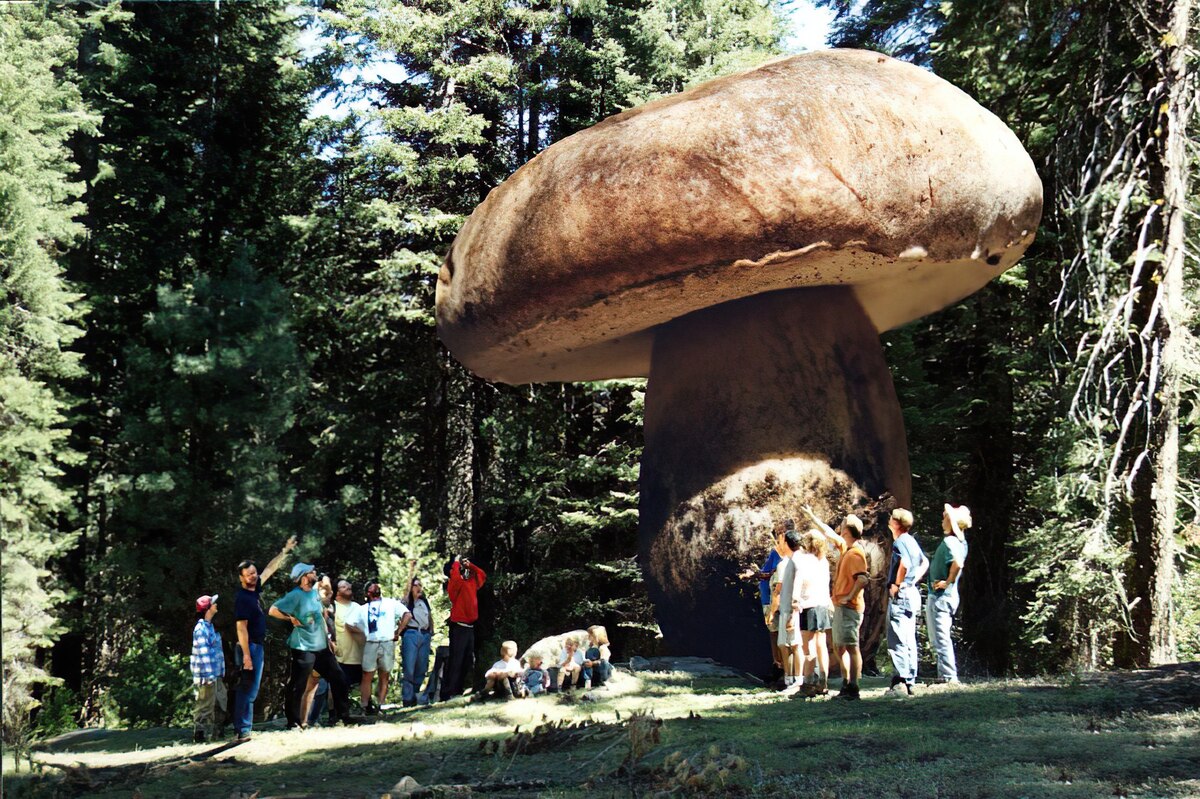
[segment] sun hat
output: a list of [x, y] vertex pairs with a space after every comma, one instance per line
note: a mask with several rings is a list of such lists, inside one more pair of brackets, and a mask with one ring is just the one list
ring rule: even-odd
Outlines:
[[944, 514], [949, 521], [953, 532], [960, 541], [965, 541], [965, 529], [972, 527], [972, 520], [969, 508], [965, 506], [957, 506], [946, 504], [944, 506]]

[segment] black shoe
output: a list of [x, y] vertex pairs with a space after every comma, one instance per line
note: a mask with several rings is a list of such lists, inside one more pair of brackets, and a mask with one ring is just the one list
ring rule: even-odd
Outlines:
[[904, 682], [903, 678], [899, 674], [894, 674], [891, 679], [889, 686], [889, 688], [892, 688], [899, 684]]
[[905, 682], [905, 686], [908, 696], [914, 696], [913, 689], [913, 685]]
[[403, 701], [403, 707], [407, 708], [411, 707], [415, 707], [417, 705], [417, 701], [415, 700], [409, 700]]
[[848, 700], [855, 700], [860, 699], [860, 690], [858, 685], [854, 683], [844, 683], [836, 698]]
[[202, 743], [206, 742], [207, 738], [206, 733], [202, 730], [194, 730], [193, 741], [196, 743]]

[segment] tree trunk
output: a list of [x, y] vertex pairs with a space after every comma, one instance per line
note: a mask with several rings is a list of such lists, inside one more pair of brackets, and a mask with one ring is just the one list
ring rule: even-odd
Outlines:
[[1185, 212], [1188, 194], [1186, 123], [1192, 95], [1185, 50], [1194, 0], [1179, 0], [1150, 4], [1151, 13], [1158, 23], [1148, 34], [1162, 47], [1146, 68], [1144, 85], [1151, 89], [1157, 117], [1147, 148], [1149, 197], [1162, 199], [1159, 215], [1151, 217], [1144, 241], [1160, 248], [1161, 260], [1144, 265], [1132, 321], [1139, 331], [1136, 351], [1145, 404], [1133, 429], [1141, 442], [1131, 465], [1131, 496], [1132, 550], [1127, 582], [1132, 627], [1129, 638], [1115, 647], [1118, 666], [1145, 667], [1175, 660], [1171, 595], [1174, 572], [1180, 374], [1183, 355], [1179, 330], [1186, 326], [1183, 287]]
[[[540, 150], [540, 131], [541, 123], [540, 116], [541, 94], [541, 68], [539, 59], [533, 58], [529, 69], [528, 118], [526, 152], [526, 161], [537, 155]], [[542, 45], [542, 37], [540, 33], [534, 31], [531, 38], [532, 48], [536, 51]]]
[[473, 399], [469, 376], [446, 356], [443, 360], [443, 385], [441, 396], [445, 421], [441, 449], [444, 462], [436, 472], [443, 476], [438, 505], [438, 548], [451, 555], [466, 551], [471, 545], [475, 498], [473, 414]]

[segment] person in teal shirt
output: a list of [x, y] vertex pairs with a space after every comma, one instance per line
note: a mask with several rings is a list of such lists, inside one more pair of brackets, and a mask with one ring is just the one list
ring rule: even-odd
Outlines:
[[350, 715], [348, 685], [335, 657], [324, 618], [325, 607], [314, 589], [317, 581], [316, 567], [305, 563], [300, 563], [292, 568], [291, 576], [296, 586], [270, 607], [269, 616], [292, 623], [292, 630], [288, 639], [291, 661], [290, 675], [285, 695], [285, 714], [288, 729], [304, 728], [306, 724], [301, 712], [305, 690], [314, 669], [328, 681], [333, 698], [336, 715], [345, 724], [356, 723], [360, 720]]
[[957, 667], [951, 634], [953, 619], [959, 604], [958, 582], [965, 564], [968, 548], [965, 539], [965, 530], [972, 526], [972, 519], [968, 507], [945, 504], [942, 525], [944, 536], [931, 561], [928, 576], [929, 589], [925, 607], [928, 638], [936, 658], [939, 678], [950, 683], [958, 682]]

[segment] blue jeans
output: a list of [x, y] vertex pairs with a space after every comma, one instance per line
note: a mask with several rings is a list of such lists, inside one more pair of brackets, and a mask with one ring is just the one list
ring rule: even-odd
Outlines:
[[606, 660], [595, 661], [595, 666], [591, 667], [585, 666], [582, 671], [584, 680], [591, 680], [594, 687], [598, 687], [604, 684], [611, 678], [612, 668], [611, 664]]
[[[320, 719], [321, 713], [326, 708], [329, 691], [329, 684], [326, 679], [321, 678], [312, 700], [309, 716], [306, 723], [310, 726], [315, 726]], [[333, 726], [337, 720], [334, 714], [333, 705], [329, 703], [329, 716], [330, 726]]]
[[958, 682], [956, 661], [951, 634], [953, 618], [960, 602], [956, 590], [944, 591], [939, 595], [931, 589], [926, 602], [926, 622], [930, 645], [934, 652], [937, 662], [938, 676], [949, 682]]
[[233, 714], [234, 728], [238, 735], [248, 735], [253, 725], [254, 710], [253, 706], [258, 694], [263, 670], [264, 652], [262, 644], [250, 642], [249, 646], [253, 669], [251, 673], [240, 669], [241, 678], [238, 685]]
[[888, 614], [887, 647], [896, 673], [909, 685], [915, 684], [917, 675], [918, 657], [916, 638], [917, 617], [921, 609], [921, 601], [919, 589], [916, 585], [905, 585], [899, 589], [897, 595], [888, 602]]
[[431, 633], [407, 628], [402, 634], [401, 649], [403, 675], [402, 692], [402, 703], [409, 706], [416, 701], [420, 693], [420, 688], [427, 672], [431, 643]]

